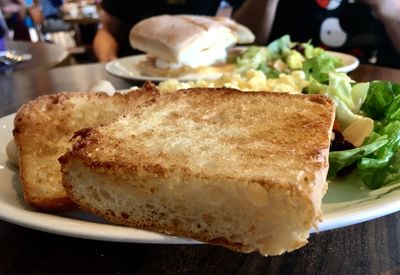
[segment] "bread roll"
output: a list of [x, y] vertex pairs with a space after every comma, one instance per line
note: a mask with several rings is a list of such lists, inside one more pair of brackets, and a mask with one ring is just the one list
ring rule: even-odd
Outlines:
[[226, 62], [228, 48], [238, 43], [250, 43], [254, 41], [254, 36], [250, 30], [232, 20], [227, 18], [193, 15], [161, 15], [148, 18], [138, 23], [131, 29], [130, 36], [130, 40], [131, 46], [144, 52], [155, 61], [150, 63], [145, 61], [139, 66], [139, 70], [145, 75], [160, 76], [177, 75], [178, 77], [189, 74], [197, 74], [199, 67], [201, 71], [213, 71], [205, 68], [212, 67], [218, 63], [214, 71], [224, 72], [222, 68], [221, 64]]

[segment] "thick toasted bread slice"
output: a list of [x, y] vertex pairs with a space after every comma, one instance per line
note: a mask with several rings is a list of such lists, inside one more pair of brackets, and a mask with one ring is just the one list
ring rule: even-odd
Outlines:
[[123, 112], [153, 98], [158, 92], [153, 86], [147, 85], [142, 89], [138, 89], [125, 94], [117, 94], [110, 96], [104, 93], [73, 92], [69, 93], [64, 92], [55, 94], [42, 96], [24, 105], [18, 110], [14, 122], [15, 127], [13, 132], [19, 155], [20, 177], [23, 188], [25, 201], [38, 208], [48, 210], [59, 210], [71, 208], [72, 204], [66, 194], [61, 182], [60, 163], [56, 160], [64, 153], [70, 145], [70, 141], [75, 131], [88, 127], [92, 127], [107, 122]]
[[115, 223], [191, 238], [213, 244], [222, 245], [243, 252], [258, 251], [265, 255], [275, 255], [298, 248], [305, 244], [312, 226], [316, 227], [321, 217], [321, 200], [327, 188], [326, 180], [330, 137], [334, 116], [334, 105], [330, 99], [319, 95], [309, 96], [262, 92], [246, 93], [231, 89], [195, 88], [161, 96], [154, 101], [144, 104], [104, 126], [94, 128], [82, 133], [80, 138], [70, 151], [60, 158], [63, 176], [63, 184], [72, 200], [88, 211], [102, 216]]

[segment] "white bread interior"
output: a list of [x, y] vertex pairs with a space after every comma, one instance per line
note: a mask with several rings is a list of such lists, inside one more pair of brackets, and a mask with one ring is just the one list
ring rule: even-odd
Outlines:
[[254, 42], [255, 38], [255, 36], [249, 28], [241, 24], [239, 24], [235, 21], [230, 18], [222, 16], [216, 16], [211, 18], [226, 26], [232, 31], [235, 36], [237, 40], [237, 44], [249, 44]]
[[230, 89], [216, 89], [198, 88], [163, 95], [106, 125], [93, 128], [82, 134], [72, 149], [60, 158], [63, 176], [63, 184], [70, 198], [84, 209], [104, 217], [113, 222], [163, 233], [190, 238], [244, 252], [258, 251], [264, 255], [276, 255], [299, 248], [307, 243], [310, 228], [317, 225], [322, 217], [321, 200], [327, 188], [326, 180], [330, 137], [334, 116], [334, 103], [329, 99], [319, 95], [306, 96], [263, 92], [245, 93]]

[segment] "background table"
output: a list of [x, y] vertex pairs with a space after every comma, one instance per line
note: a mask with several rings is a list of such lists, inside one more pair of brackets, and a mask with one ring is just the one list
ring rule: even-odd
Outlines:
[[32, 59], [28, 61], [18, 64], [14, 66], [13, 70], [38, 70], [49, 69], [54, 67], [63, 65], [68, 63], [68, 59], [69, 55], [68, 51], [62, 48], [50, 43], [40, 42], [33, 43], [24, 41], [7, 41], [7, 47], [10, 51], [13, 49], [27, 51], [25, 52], [32, 55]]
[[[237, 253], [221, 247], [206, 245], [170, 245], [119, 243], [80, 239], [55, 235], [24, 228], [0, 220], [0, 274], [278, 274], [400, 274], [400, 213], [395, 213], [372, 221], [311, 235], [308, 245], [298, 250], [280, 256], [264, 257], [256, 253], [248, 254]], [[108, 79], [117, 88], [127, 88], [140, 83], [123, 80], [110, 75], [104, 70], [104, 64], [93, 64], [58, 68], [47, 71], [16, 72], [12, 74], [0, 76], [0, 116], [15, 112], [20, 105], [33, 98], [50, 92], [84, 90], [97, 80]], [[400, 82], [400, 71], [377, 67], [363, 65], [350, 75], [357, 81], [366, 81], [374, 79], [384, 79]]]

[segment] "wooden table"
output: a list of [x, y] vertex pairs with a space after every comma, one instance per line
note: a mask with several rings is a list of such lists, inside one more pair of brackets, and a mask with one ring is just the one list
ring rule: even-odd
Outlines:
[[[0, 220], [0, 274], [386, 274], [400, 274], [400, 212], [371, 221], [311, 235], [308, 245], [296, 251], [273, 257], [263, 257], [255, 253], [249, 254], [236, 253], [221, 247], [206, 245], [173, 245], [118, 243], [65, 237], [28, 229]], [[126, 88], [139, 83], [129, 82], [109, 75], [104, 69], [104, 63], [58, 68], [47, 71], [33, 71], [25, 73], [17, 72], [11, 75], [0, 75], [0, 116], [15, 112], [20, 105], [40, 95], [58, 91], [67, 91], [84, 90], [94, 82], [103, 79], [109, 80], [118, 88]], [[400, 70], [396, 70], [362, 65], [351, 75], [356, 81], [366, 81], [374, 79], [384, 79], [400, 82]]]
[[16, 65], [13, 68], [13, 70], [39, 70], [48, 69], [65, 64], [68, 60], [69, 55], [68, 51], [62, 48], [50, 43], [40, 42], [33, 43], [24, 41], [10, 41], [6, 43], [9, 50], [15, 49], [17, 50], [23, 50], [27, 53], [32, 55], [32, 59]]

